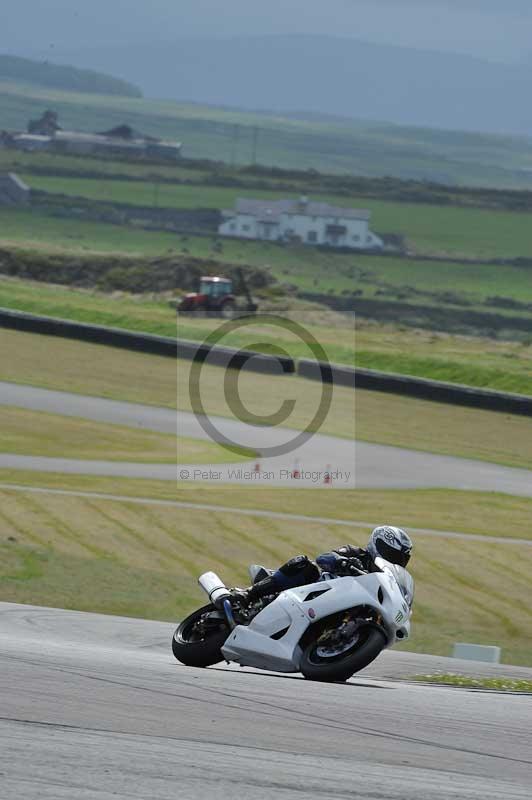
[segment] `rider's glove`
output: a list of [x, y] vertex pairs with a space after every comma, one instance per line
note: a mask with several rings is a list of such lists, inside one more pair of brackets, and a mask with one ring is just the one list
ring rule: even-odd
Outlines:
[[322, 571], [337, 575], [342, 575], [359, 574], [359, 571], [366, 572], [360, 559], [356, 557], [347, 558], [342, 556], [335, 552], [321, 554], [316, 560], [319, 566]]
[[337, 553], [333, 552], [325, 553], [317, 557], [316, 561], [321, 570], [325, 572], [336, 573], [341, 569], [341, 565], [345, 563], [345, 559], [341, 558]]
[[[358, 571], [366, 572], [362, 563], [360, 559], [355, 557], [353, 557], [348, 560], [348, 570], [353, 572], [358, 573]], [[352, 571], [351, 568], [355, 568]]]

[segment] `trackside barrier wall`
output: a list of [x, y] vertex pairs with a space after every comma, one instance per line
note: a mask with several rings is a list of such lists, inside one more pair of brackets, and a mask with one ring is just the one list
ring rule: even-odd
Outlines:
[[474, 388], [466, 386], [402, 375], [385, 373], [364, 369], [331, 364], [325, 365], [311, 360], [298, 360], [298, 372], [300, 376], [314, 380], [324, 380], [340, 386], [355, 387], [359, 388], [385, 392], [450, 404], [461, 405], [528, 416], [532, 416], [532, 397], [528, 396]]
[[205, 357], [206, 364], [243, 369], [261, 373], [274, 375], [295, 373], [295, 362], [290, 358], [281, 356], [269, 355], [220, 346], [205, 346], [196, 342], [88, 324], [42, 316], [0, 308], [0, 326], [16, 330], [55, 336], [132, 350], [152, 354], [192, 360], [196, 357]]
[[[192, 341], [148, 334], [36, 315], [0, 308], [0, 326], [16, 330], [73, 339], [164, 356], [192, 360], [197, 356], [207, 356], [206, 364], [224, 367], [231, 367], [275, 375], [296, 373], [296, 363], [289, 357], [269, 355], [219, 346], [205, 346]], [[330, 382], [340, 386], [355, 387], [385, 392], [457, 405], [461, 405], [528, 416], [532, 416], [532, 397], [476, 388], [402, 375], [386, 373], [302, 359], [297, 362], [297, 374], [308, 379]]]

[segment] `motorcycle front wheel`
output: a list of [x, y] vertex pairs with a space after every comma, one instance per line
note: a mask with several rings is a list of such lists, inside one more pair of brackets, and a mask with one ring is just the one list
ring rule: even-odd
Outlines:
[[320, 645], [320, 632], [309, 642], [303, 652], [300, 664], [300, 670], [306, 679], [325, 682], [345, 682], [355, 673], [367, 666], [375, 659], [386, 646], [386, 637], [382, 631], [372, 626], [368, 626], [359, 630], [357, 639], [349, 649], [336, 653], [332, 650], [329, 652]]
[[[207, 605], [194, 612], [180, 623], [173, 636], [172, 643], [173, 656], [184, 665], [203, 668], [218, 663], [223, 660], [221, 649], [230, 632], [226, 620], [215, 618], [216, 608], [212, 605]], [[213, 617], [209, 617], [209, 612], [213, 613]]]

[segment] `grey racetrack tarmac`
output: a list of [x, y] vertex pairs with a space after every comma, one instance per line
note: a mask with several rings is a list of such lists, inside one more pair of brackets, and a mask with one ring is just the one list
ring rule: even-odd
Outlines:
[[[351, 798], [379, 800], [478, 800], [526, 800], [532, 793], [532, 701], [530, 697], [416, 685], [396, 679], [444, 665], [447, 660], [388, 651], [344, 686], [308, 683], [299, 676], [282, 676], [223, 666], [202, 671], [184, 667], [174, 661], [169, 645], [174, 625], [0, 603], [0, 797], [4, 800], [113, 800], [123, 798], [200, 800], [243, 797], [264, 800]], [[491, 672], [530, 676], [532, 671], [492, 666]]]
[[[210, 478], [208, 464], [200, 468], [180, 463], [165, 465], [36, 457], [0, 453], [0, 468], [175, 480], [188, 473], [188, 480], [289, 486], [312, 487], [322, 484], [326, 470], [339, 475], [333, 482], [334, 488], [449, 488], [499, 492], [532, 497], [532, 471], [511, 468], [489, 463], [339, 438], [318, 434], [289, 454], [261, 460], [261, 474], [254, 473], [250, 463], [242, 465], [246, 475], [238, 476], [238, 465], [212, 465]], [[0, 382], [0, 404], [60, 414], [205, 440], [207, 435], [193, 414], [160, 408]], [[234, 420], [212, 417], [221, 432], [244, 446], [258, 450], [290, 439], [296, 432], [280, 428], [253, 427]], [[300, 469], [308, 473], [308, 477], [293, 481], [291, 476], [296, 460]], [[179, 463], [179, 450], [175, 458]]]

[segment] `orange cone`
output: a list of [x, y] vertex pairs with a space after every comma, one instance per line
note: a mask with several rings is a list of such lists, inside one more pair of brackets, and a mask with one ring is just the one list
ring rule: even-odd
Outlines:
[[292, 478], [295, 479], [300, 479], [301, 477], [300, 463], [297, 459], [294, 464], [294, 467], [292, 471]]
[[260, 473], [261, 471], [261, 466], [259, 461], [258, 461], [255, 463], [254, 470], [255, 473]]
[[327, 467], [324, 474], [324, 478], [323, 483], [326, 485], [330, 485], [332, 484], [331, 465], [327, 465]]

